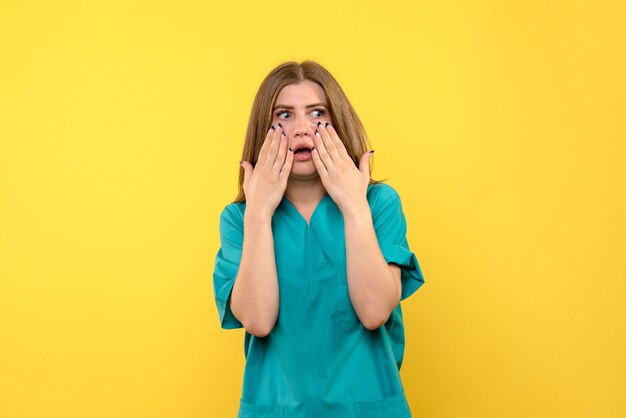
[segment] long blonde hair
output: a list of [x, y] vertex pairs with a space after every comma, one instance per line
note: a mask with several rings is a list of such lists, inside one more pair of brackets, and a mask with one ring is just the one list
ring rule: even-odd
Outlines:
[[[284, 62], [273, 69], [265, 78], [261, 84], [254, 100], [247, 129], [242, 156], [242, 160], [248, 161], [255, 167], [265, 136], [271, 125], [273, 108], [278, 95], [283, 87], [306, 80], [314, 81], [321, 86], [326, 95], [332, 125], [345, 146], [348, 153], [358, 168], [361, 155], [369, 149], [369, 141], [365, 130], [360, 120], [341, 87], [329, 71], [319, 64], [310, 60], [306, 60], [300, 63], [293, 61]], [[240, 203], [245, 201], [243, 186], [245, 170], [240, 166], [238, 196], [232, 203]], [[370, 184], [381, 183], [389, 179], [375, 180], [370, 177]], [[373, 166], [373, 160], [370, 164], [370, 174]]]

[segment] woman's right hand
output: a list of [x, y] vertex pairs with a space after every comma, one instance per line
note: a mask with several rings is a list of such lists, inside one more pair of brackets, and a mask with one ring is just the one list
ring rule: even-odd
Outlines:
[[288, 150], [288, 142], [282, 126], [278, 126], [275, 130], [270, 127], [260, 151], [257, 163], [254, 167], [247, 160], [241, 163], [245, 171], [243, 185], [247, 209], [252, 207], [254, 211], [271, 217], [283, 198], [294, 157], [294, 153]]

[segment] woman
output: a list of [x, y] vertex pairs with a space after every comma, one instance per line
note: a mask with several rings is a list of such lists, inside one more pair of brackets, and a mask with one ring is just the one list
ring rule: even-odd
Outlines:
[[270, 72], [262, 83], [254, 101], [245, 142], [239, 181], [239, 197], [224, 208], [220, 216], [221, 247], [217, 253], [213, 276], [215, 296], [222, 329], [245, 328], [244, 351], [246, 362], [238, 417], [296, 417], [329, 418], [337, 417], [402, 418], [411, 416], [399, 372], [404, 354], [404, 333], [400, 301], [414, 293], [424, 282], [420, 266], [406, 239], [407, 226], [398, 193], [389, 185], [371, 179], [365, 130], [339, 84], [326, 69], [312, 61], [283, 63]]

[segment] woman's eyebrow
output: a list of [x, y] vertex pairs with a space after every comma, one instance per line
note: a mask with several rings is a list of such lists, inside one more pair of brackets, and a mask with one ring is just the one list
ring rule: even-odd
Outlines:
[[[318, 107], [318, 106], [325, 107], [327, 106], [323, 103], [314, 103], [316, 104], [311, 104], [306, 106], [305, 108]], [[274, 107], [277, 108], [294, 109], [294, 107], [280, 104], [278, 104]]]

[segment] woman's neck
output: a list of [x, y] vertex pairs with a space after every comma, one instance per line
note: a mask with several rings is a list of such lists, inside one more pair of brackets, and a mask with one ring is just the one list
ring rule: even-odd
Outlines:
[[293, 204], [297, 206], [300, 205], [304, 206], [317, 204], [323, 197], [327, 193], [318, 175], [314, 178], [308, 179], [298, 179], [290, 177], [284, 194], [287, 199]]

